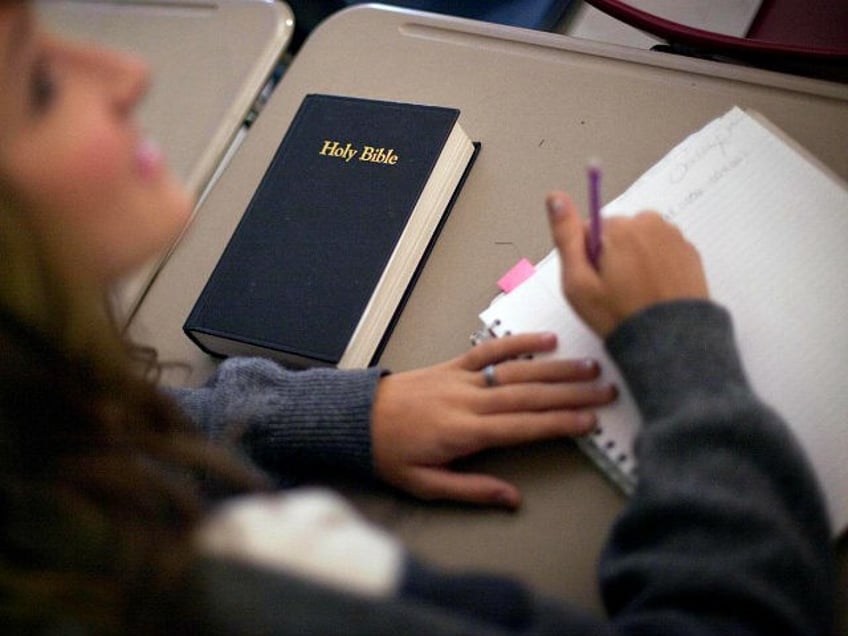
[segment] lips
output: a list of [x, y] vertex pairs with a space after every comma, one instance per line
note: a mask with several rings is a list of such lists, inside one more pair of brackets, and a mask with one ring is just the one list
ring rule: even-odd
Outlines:
[[161, 170], [164, 163], [164, 156], [161, 149], [157, 143], [149, 139], [143, 139], [137, 148], [136, 153], [136, 162], [140, 176], [147, 180], [155, 177]]

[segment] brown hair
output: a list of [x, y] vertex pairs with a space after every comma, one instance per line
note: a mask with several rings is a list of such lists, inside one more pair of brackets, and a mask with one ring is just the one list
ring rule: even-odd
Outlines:
[[0, 334], [0, 620], [4, 633], [81, 625], [101, 633], [151, 633], [157, 629], [147, 621], [149, 606], [168, 598], [180, 585], [193, 554], [190, 536], [203, 512], [202, 477], [212, 477], [234, 490], [256, 488], [262, 483], [236, 456], [201, 437], [168, 399], [133, 370], [131, 351], [120, 338], [99, 292], [61, 279], [23, 215], [0, 186]]

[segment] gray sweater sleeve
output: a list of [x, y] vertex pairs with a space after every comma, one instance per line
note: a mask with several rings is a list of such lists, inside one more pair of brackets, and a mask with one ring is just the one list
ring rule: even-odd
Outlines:
[[258, 358], [232, 358], [223, 362], [204, 386], [194, 389], [170, 389], [170, 393], [196, 425], [213, 439], [240, 446], [254, 462], [266, 470], [284, 479], [319, 471], [324, 474], [338, 470], [372, 477], [373, 473], [371, 450], [370, 419], [374, 393], [381, 371], [375, 368], [349, 371], [330, 369], [288, 370], [271, 361]]
[[801, 450], [779, 416], [757, 398], [746, 379], [734, 340], [729, 314], [710, 302], [682, 301], [656, 306], [628, 320], [606, 342], [642, 412], [644, 427], [636, 449], [641, 467], [638, 488], [613, 527], [599, 566], [601, 591], [608, 611], [608, 620], [594, 620], [565, 605], [557, 610], [515, 586], [487, 579], [445, 580], [445, 576], [412, 563], [406, 594], [484, 618], [513, 633], [623, 634], [660, 636], [753, 635], [829, 635], [835, 584], [829, 527], [819, 488]]
[[359, 597], [256, 569], [239, 573], [231, 563], [213, 562], [198, 577], [199, 597], [190, 604], [193, 614], [224, 630], [205, 629], [203, 633], [438, 634], [607, 635], [696, 636], [701, 635], [826, 636], [831, 620], [834, 586], [830, 531], [817, 484], [799, 448], [778, 415], [757, 399], [745, 378], [732, 335], [730, 319], [723, 309], [706, 302], [677, 302], [651, 308], [624, 323], [607, 343], [642, 411], [645, 426], [639, 442], [640, 478], [635, 494], [615, 524], [599, 566], [601, 590], [609, 613], [604, 619], [537, 596], [520, 583], [493, 577], [442, 572], [410, 559], [400, 591], [389, 599]]
[[611, 615], [627, 633], [678, 634], [826, 634], [831, 617], [834, 579], [830, 529], [817, 484], [800, 448], [779, 416], [757, 398], [745, 377], [733, 338], [730, 317], [724, 310], [708, 302], [688, 301], [659, 305], [629, 320], [606, 342], [640, 408], [645, 426], [636, 448], [641, 473], [635, 494], [614, 528], [600, 567], [602, 593]]

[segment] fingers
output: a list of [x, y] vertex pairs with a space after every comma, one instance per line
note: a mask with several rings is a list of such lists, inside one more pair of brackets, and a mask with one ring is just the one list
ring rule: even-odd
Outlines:
[[488, 475], [456, 472], [447, 468], [416, 467], [410, 471], [406, 488], [419, 498], [427, 500], [450, 500], [483, 505], [496, 506], [517, 509], [521, 503], [521, 495], [518, 489], [507, 482]]
[[613, 385], [596, 383], [600, 373], [600, 366], [596, 360], [587, 359], [514, 360], [491, 366], [491, 380], [482, 372], [475, 372], [473, 376], [474, 385], [485, 390], [475, 394], [475, 412], [482, 414], [581, 408], [604, 405], [616, 398], [618, 392]]
[[512, 384], [544, 382], [550, 383], [590, 381], [600, 377], [600, 365], [596, 360], [589, 358], [578, 359], [522, 360], [507, 361], [494, 366], [494, 378], [496, 386], [504, 386]]
[[578, 212], [574, 202], [563, 192], [553, 192], [548, 195], [546, 200], [549, 221], [553, 238], [559, 253], [563, 269], [567, 277], [565, 284], [566, 288], [570, 285], [570, 281], [578, 281], [596, 274], [589, 260], [586, 245], [587, 238], [586, 227]]
[[480, 421], [481, 425], [473, 437], [476, 448], [468, 449], [468, 454], [486, 449], [514, 446], [567, 437], [578, 437], [590, 433], [597, 425], [597, 416], [592, 411], [567, 409], [536, 412], [500, 413], [487, 416]]
[[472, 348], [458, 359], [458, 365], [466, 370], [477, 371], [490, 364], [496, 364], [514, 358], [542, 352], [552, 351], [556, 346], [556, 335], [552, 333], [529, 333], [488, 340]]
[[525, 383], [487, 388], [486, 393], [478, 396], [477, 411], [480, 415], [515, 414], [523, 412], [564, 411], [602, 406], [611, 403], [617, 396], [617, 390], [613, 385], [592, 383]]
[[512, 359], [501, 360], [510, 355], [536, 350], [541, 343], [546, 349], [550, 344], [547, 337], [552, 334], [524, 334], [500, 338], [480, 344], [458, 359], [458, 365], [467, 371], [473, 371], [469, 376], [473, 385], [484, 390], [473, 396], [474, 411], [479, 414], [506, 413], [581, 408], [607, 404], [615, 398], [617, 392], [613, 386], [594, 382], [600, 377], [600, 367], [597, 361], [590, 359], [546, 359], [538, 360]]

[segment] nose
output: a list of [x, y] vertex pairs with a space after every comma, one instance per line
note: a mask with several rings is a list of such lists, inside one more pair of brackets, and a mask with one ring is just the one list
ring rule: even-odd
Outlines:
[[111, 67], [111, 76], [114, 80], [112, 94], [116, 108], [123, 115], [130, 114], [147, 92], [150, 85], [150, 70], [147, 64], [136, 56], [108, 51], [101, 51], [101, 55], [109, 58], [103, 62]]
[[123, 116], [130, 114], [146, 93], [150, 84], [150, 70], [147, 64], [137, 56], [118, 51], [56, 39], [55, 44], [59, 49], [61, 59], [96, 82], [108, 97], [117, 113]]

